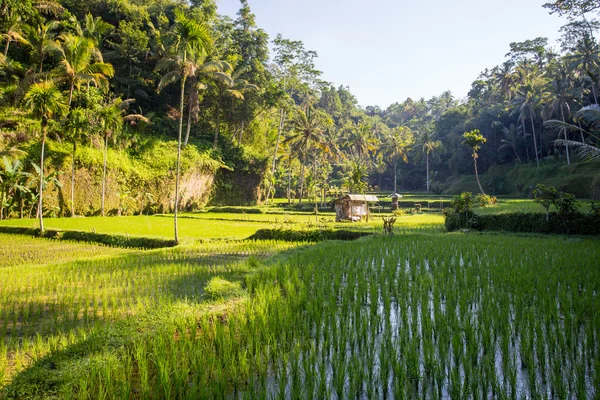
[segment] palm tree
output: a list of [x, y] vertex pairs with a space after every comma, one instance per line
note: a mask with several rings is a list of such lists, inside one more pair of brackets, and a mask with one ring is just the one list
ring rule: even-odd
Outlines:
[[402, 159], [406, 164], [408, 161], [408, 151], [414, 142], [414, 137], [412, 131], [407, 126], [399, 126], [393, 129], [388, 138], [390, 148], [393, 152], [394, 172], [394, 193], [397, 193], [397, 172], [398, 168], [397, 163], [398, 159]]
[[502, 131], [504, 135], [504, 139], [500, 139], [502, 144], [499, 148], [499, 150], [508, 147], [513, 151], [519, 163], [522, 163], [517, 150], [517, 144], [519, 137], [519, 133], [514, 123], [511, 123], [508, 128], [502, 126]]
[[347, 144], [352, 152], [356, 151], [355, 155], [358, 161], [361, 162], [368, 156], [369, 152], [375, 149], [375, 140], [373, 136], [373, 127], [369, 124], [361, 121], [357, 124], [350, 127], [347, 139]]
[[105, 217], [105, 201], [106, 187], [107, 165], [108, 142], [111, 137], [115, 139], [116, 135], [121, 131], [125, 122], [134, 122], [139, 121], [147, 123], [151, 122], [147, 118], [140, 114], [126, 114], [128, 107], [136, 100], [132, 99], [121, 100], [121, 98], [117, 98], [104, 104], [100, 108], [97, 112], [100, 128], [104, 136], [103, 163], [103, 168], [101, 202], [101, 215]]
[[14, 42], [23, 41], [22, 35], [21, 37], [23, 24], [22, 17], [14, 10], [7, 12], [5, 21], [7, 26], [6, 32], [1, 34], [0, 37], [6, 41], [3, 54], [5, 58], [8, 53], [9, 47], [11, 42], [16, 41]]
[[545, 83], [536, 65], [531, 65], [524, 63], [518, 67], [518, 75], [520, 79], [520, 84], [517, 90], [517, 96], [513, 101], [517, 108], [524, 136], [526, 135], [525, 122], [527, 117], [530, 119], [537, 167], [539, 168], [539, 155], [537, 143], [537, 139], [535, 129], [535, 108], [541, 103], [543, 96], [543, 87]]
[[77, 142], [81, 140], [82, 133], [89, 124], [89, 119], [88, 119], [84, 109], [77, 107], [78, 108], [71, 109], [65, 121], [65, 126], [69, 137], [73, 144], [72, 159], [71, 195], [71, 217], [75, 216], [74, 196], [75, 186], [75, 174], [76, 158]]
[[95, 47], [94, 56], [96, 60], [102, 62], [103, 60], [102, 54], [99, 49], [103, 37], [114, 28], [114, 26], [106, 22], [100, 17], [94, 18], [91, 13], [86, 14], [83, 27], [77, 20], [76, 23], [76, 33], [80, 36], [91, 40]]
[[59, 42], [54, 42], [50, 47], [55, 54], [60, 58], [59, 66], [53, 71], [56, 76], [67, 84], [69, 88], [68, 105], [70, 108], [74, 89], [82, 84], [93, 84], [107, 90], [108, 86], [108, 77], [114, 76], [114, 69], [111, 64], [102, 62], [96, 62], [92, 59], [96, 53], [96, 47], [92, 39], [70, 34], [66, 34], [59, 37]]
[[305, 178], [304, 174], [309, 146], [314, 143], [323, 146], [327, 146], [323, 136], [324, 128], [331, 123], [330, 117], [322, 111], [313, 109], [312, 107], [308, 108], [306, 112], [300, 107], [296, 107], [296, 112], [292, 124], [292, 134], [285, 139], [284, 144], [290, 144], [292, 151], [299, 155], [302, 159], [301, 164], [301, 169], [299, 195], [299, 204], [302, 203], [304, 182]]
[[472, 152], [472, 156], [474, 163], [476, 179], [480, 190], [482, 194], [486, 194], [483, 190], [479, 179], [477, 166], [478, 152], [483, 144], [487, 142], [486, 138], [481, 135], [479, 130], [472, 130], [474, 131], [465, 132], [463, 135], [464, 141], [461, 143], [471, 148]]
[[[179, 243], [177, 217], [179, 198], [180, 167], [185, 93], [186, 80], [192, 71], [192, 67], [188, 60], [188, 54], [193, 53], [200, 55], [205, 55], [209, 53], [212, 41], [209, 29], [206, 24], [198, 22], [187, 17], [182, 9], [175, 9], [175, 23], [171, 29], [170, 34], [174, 41], [169, 53], [157, 66], [158, 70], [164, 69], [168, 64], [170, 66], [174, 62], [178, 64], [180, 69], [181, 90], [180, 97], [180, 117], [178, 135], [178, 147], [176, 169], [176, 177], [174, 209], [174, 238], [176, 243]], [[173, 81], [173, 77], [168, 77], [168, 73], [160, 80], [158, 89], [159, 91], [166, 85]]]
[[[576, 104], [577, 99], [582, 97], [580, 94], [581, 88], [575, 87], [568, 70], [565, 65], [558, 65], [555, 69], [553, 78], [548, 86], [545, 112], [547, 117], [556, 116], [561, 118], [562, 122], [566, 124], [567, 116], [571, 116], [571, 111]], [[567, 160], [567, 164], [570, 164], [569, 146], [565, 145], [565, 151]], [[567, 133], [567, 129], [562, 129], [564, 140], [568, 140]]]
[[48, 21], [41, 19], [33, 25], [23, 25], [23, 36], [19, 42], [29, 47], [34, 55], [34, 59], [36, 59], [39, 66], [38, 73], [42, 73], [44, 59], [47, 52], [54, 42], [55, 36], [55, 31], [61, 24], [57, 21]]
[[555, 146], [565, 146], [575, 149], [579, 154], [585, 158], [596, 159], [600, 158], [600, 149], [597, 145], [600, 141], [600, 106], [596, 104], [584, 107], [576, 113], [575, 118], [579, 121], [583, 121], [589, 128], [588, 130], [582, 129], [581, 124], [575, 125], [558, 120], [549, 120], [544, 125], [549, 128], [556, 130], [567, 130], [573, 132], [579, 132], [582, 136], [585, 132], [591, 139], [596, 141], [596, 145], [591, 144], [584, 141], [580, 142], [566, 139], [558, 139], [554, 141]]
[[594, 104], [598, 104], [594, 79], [594, 72], [598, 71], [600, 64], [600, 47], [594, 38], [589, 35], [585, 35], [583, 39], [578, 42], [575, 48], [575, 52], [564, 57], [566, 61], [570, 62], [569, 69], [576, 70], [584, 79], [584, 80], [589, 82], [594, 100]]
[[62, 114], [66, 107], [62, 94], [53, 81], [43, 81], [31, 85], [25, 97], [26, 106], [29, 107], [34, 117], [39, 119], [41, 123], [41, 129], [42, 141], [41, 139], [40, 173], [38, 208], [40, 231], [44, 233], [43, 216], [43, 203], [44, 171], [43, 167], [44, 161], [44, 154], [48, 123], [52, 119]]
[[[243, 93], [248, 90], [259, 90], [258, 86], [250, 83], [241, 77], [247, 70], [243, 68], [239, 68], [234, 70], [232, 66], [232, 70], [227, 71], [225, 76], [221, 75], [215, 76], [215, 80], [217, 87], [217, 94], [215, 120], [215, 133], [213, 147], [215, 149], [218, 145], [218, 140], [220, 132], [220, 123], [221, 105], [224, 95], [227, 94], [237, 99], [241, 100], [245, 99]], [[241, 143], [241, 135], [239, 140]]]
[[32, 175], [22, 170], [24, 164], [19, 160], [10, 161], [7, 156], [3, 157], [4, 171], [0, 170], [0, 220], [4, 219], [4, 207], [10, 208], [11, 204], [6, 204], [8, 197], [14, 201], [18, 194], [29, 193], [29, 189], [24, 181]]
[[434, 139], [431, 128], [426, 126], [421, 133], [417, 138], [417, 144], [425, 155], [426, 161], [426, 190], [429, 194], [430, 186], [429, 159], [430, 153], [434, 152], [439, 149], [442, 145], [441, 141]]

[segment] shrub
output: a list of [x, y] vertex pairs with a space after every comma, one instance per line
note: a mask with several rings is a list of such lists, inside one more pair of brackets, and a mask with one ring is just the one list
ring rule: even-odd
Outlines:
[[475, 201], [479, 207], [484, 207], [494, 205], [497, 203], [497, 199], [495, 196], [491, 196], [486, 194], [479, 194], [475, 197]]
[[213, 207], [207, 211], [213, 213], [219, 213], [248, 214], [263, 214], [264, 212], [262, 209], [258, 208], [245, 207], [237, 206], [236, 207], [232, 206], [221, 206], [219, 207]]
[[[591, 214], [586, 214], [576, 211], [568, 213], [568, 218], [558, 212], [550, 212], [547, 220], [545, 214], [535, 213], [522, 213], [479, 215], [472, 214], [470, 221], [471, 223], [470, 228], [482, 231], [500, 231], [557, 234], [600, 235], [600, 216]], [[446, 217], [445, 226], [448, 231], [455, 231], [462, 227], [456, 219], [456, 213], [451, 213]]]

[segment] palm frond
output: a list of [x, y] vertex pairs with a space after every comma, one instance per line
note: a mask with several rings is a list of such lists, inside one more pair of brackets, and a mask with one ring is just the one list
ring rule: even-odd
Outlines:
[[571, 140], [558, 139], [551, 142], [557, 147], [566, 146], [576, 150], [578, 154], [585, 158], [590, 159], [600, 160], [600, 148], [593, 146], [589, 144]]

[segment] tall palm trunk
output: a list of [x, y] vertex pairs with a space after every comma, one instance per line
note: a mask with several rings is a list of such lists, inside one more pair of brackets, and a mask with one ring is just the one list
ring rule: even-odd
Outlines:
[[300, 185], [299, 192], [299, 200], [298, 204], [302, 203], [303, 195], [304, 178], [306, 158], [306, 153], [307, 149], [305, 149], [305, 150], [301, 167]]
[[105, 132], [104, 144], [103, 167], [103, 171], [101, 201], [101, 216], [105, 217], [105, 201], [106, 187], [107, 165], [107, 157], [108, 139], [109, 135], [108, 132]]
[[288, 183], [287, 194], [288, 206], [291, 205], [291, 190], [292, 170], [292, 164], [291, 153], [290, 155], [290, 159], [288, 163]]
[[477, 154], [475, 153], [473, 153], [473, 157], [475, 170], [476, 179], [481, 193], [485, 195], [485, 193], [480, 182], [477, 165]]
[[74, 140], [73, 143], [72, 167], [71, 188], [71, 217], [75, 216], [74, 198], [75, 178], [75, 167], [76, 145], [76, 140]]
[[530, 157], [529, 150], [526, 138], [525, 119], [523, 115], [521, 118], [521, 124], [523, 131], [523, 135], [525, 146], [527, 158], [528, 163], [530, 161]]
[[[565, 148], [567, 160], [567, 164], [570, 165], [570, 158], [568, 145], [565, 143]], [[561, 105], [561, 115], [563, 123], [565, 123], [565, 117], [563, 109]], [[567, 135], [566, 128], [563, 128], [563, 132], [565, 142], [567, 140]]]
[[[69, 90], [68, 107], [69, 110], [70, 108], [72, 103], [72, 99], [74, 88], [74, 82], [71, 82]], [[40, 72], [41, 74], [41, 71]]]
[[430, 186], [429, 177], [429, 151], [426, 151], [426, 190], [428, 195], [430, 190], [429, 188]]
[[[186, 53], [184, 50], [184, 55], [183, 60], [184, 70], [182, 76], [181, 89], [180, 112], [180, 118], [178, 134], [178, 147], [176, 167], [175, 197], [174, 208], [174, 239], [176, 243], [179, 243], [178, 228], [178, 215], [179, 193], [180, 169], [181, 151], [182, 139], [183, 123], [184, 103], [186, 75], [185, 67], [186, 57]], [[215, 148], [216, 146], [216, 140], [215, 142]]]
[[11, 41], [10, 38], [7, 38], [7, 40], [4, 50], [4, 56], [8, 56], [7, 55], [9, 49], [9, 46]]
[[[276, 167], [277, 153], [279, 145], [282, 132], [285, 124], [284, 117], [284, 111], [282, 107], [280, 110], [280, 119], [278, 129], [278, 134], [276, 144], [274, 151], [272, 165], [272, 176], [274, 178]], [[269, 184], [269, 186], [266, 199], [267, 203], [268, 203], [271, 192], [273, 188], [273, 178], [272, 178]]]
[[40, 169], [39, 197], [38, 202], [38, 211], [40, 232], [44, 234], [45, 228], [44, 230], [43, 215], [43, 197], [44, 175], [44, 157], [46, 136], [47, 126], [47, 122], [43, 121], [42, 124], [42, 142], [41, 146]]
[[536, 135], [534, 124], [534, 117], [532, 108], [530, 107], [529, 109], [530, 115], [532, 132], [534, 144], [534, 148], [537, 166], [539, 169], [539, 160]]
[[222, 95], [222, 91], [221, 88], [219, 91], [219, 95], [217, 101], [216, 117], [215, 124], [215, 133], [213, 147], [214, 148], [216, 149], [218, 145], [218, 140], [220, 132], [220, 117], [221, 105]]
[[394, 160], [394, 193], [397, 193], [397, 159], [398, 157], [396, 153], [396, 156]]
[[190, 103], [188, 109], [188, 117], [187, 122], [186, 133], [183, 146], [187, 146], [191, 129], [192, 115], [192, 102], [190, 98]]

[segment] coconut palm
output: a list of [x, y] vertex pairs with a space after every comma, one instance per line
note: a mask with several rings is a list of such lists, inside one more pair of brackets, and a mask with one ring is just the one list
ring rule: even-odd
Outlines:
[[59, 66], [52, 72], [58, 79], [64, 81], [69, 88], [68, 105], [70, 108], [74, 89], [82, 84], [93, 84], [104, 89], [108, 89], [108, 78], [114, 76], [114, 69], [112, 65], [108, 63], [94, 61], [94, 56], [96, 52], [96, 47], [92, 39], [87, 38], [70, 34], [66, 34], [59, 37], [59, 41], [53, 43], [49, 47], [60, 59]]
[[[178, 135], [178, 147], [176, 169], [176, 177], [174, 209], [174, 236], [175, 242], [179, 241], [178, 233], [177, 216], [179, 197], [180, 166], [185, 96], [186, 81], [192, 71], [192, 66], [188, 59], [188, 54], [193, 53], [199, 56], [208, 54], [212, 44], [212, 40], [208, 26], [204, 23], [198, 22], [187, 17], [182, 9], [175, 9], [175, 24], [173, 25], [169, 34], [172, 40], [172, 44], [166, 56], [157, 64], [157, 70], [162, 70], [172, 65], [174, 61], [179, 67], [180, 72], [179, 74], [181, 83], [180, 88], [180, 106], [179, 108], [180, 116]], [[173, 81], [173, 77], [167, 77], [168, 73], [160, 80], [158, 89], [159, 91], [165, 86]]]
[[519, 118], [522, 127], [523, 135], [526, 136], [525, 121], [528, 117], [530, 120], [534, 146], [534, 150], [537, 166], [539, 169], [539, 155], [537, 143], [537, 137], [535, 129], [535, 118], [536, 110], [541, 103], [544, 96], [544, 89], [545, 81], [536, 65], [530, 65], [526, 63], [522, 63], [517, 69], [517, 73], [520, 83], [517, 89], [517, 95], [512, 103], [516, 106], [514, 111], [519, 113]]
[[75, 191], [75, 174], [76, 158], [77, 144], [81, 139], [82, 134], [89, 125], [89, 120], [84, 109], [78, 107], [71, 109], [65, 121], [65, 127], [69, 138], [72, 142], [73, 146], [72, 155], [72, 165], [71, 188], [71, 216], [74, 217], [75, 213], [74, 195]]
[[147, 123], [151, 122], [147, 118], [140, 114], [126, 114], [127, 108], [136, 100], [132, 99], [121, 100], [121, 98], [117, 98], [100, 106], [96, 113], [99, 126], [104, 138], [103, 159], [102, 192], [101, 190], [101, 215], [105, 217], [105, 200], [106, 188], [107, 166], [107, 158], [109, 139], [112, 137], [113, 141], [122, 130], [125, 122], [134, 123], [138, 121]]
[[[563, 123], [567, 123], [567, 117], [571, 116], [573, 108], [577, 106], [577, 99], [581, 98], [581, 88], [574, 86], [572, 78], [566, 65], [558, 64], [554, 71], [554, 75], [546, 90], [547, 94], [545, 99], [546, 107], [544, 111], [547, 119], [553, 119], [549, 117], [557, 117], [561, 119]], [[565, 145], [565, 151], [568, 165], [570, 161], [569, 147]], [[564, 140], [568, 141], [567, 133], [567, 129], [562, 129]]]
[[43, 81], [31, 85], [26, 94], [25, 98], [26, 106], [30, 109], [33, 116], [41, 121], [41, 151], [39, 169], [40, 180], [39, 181], [39, 194], [38, 205], [39, 223], [40, 231], [44, 233], [43, 216], [43, 209], [44, 165], [44, 155], [47, 130], [49, 121], [61, 115], [66, 108], [63, 96], [53, 81]]
[[55, 30], [61, 25], [58, 21], [49, 21], [41, 19], [33, 25], [23, 25], [23, 35], [19, 42], [24, 45], [30, 48], [34, 58], [38, 63], [38, 73], [43, 73], [43, 67], [44, 59], [49, 49], [52, 45], [56, 36]]
[[370, 151], [374, 150], [376, 141], [373, 134], [373, 128], [370, 124], [361, 121], [357, 125], [350, 125], [349, 134], [346, 140], [351, 152], [355, 154], [357, 161], [361, 162], [367, 157]]
[[499, 148], [499, 150], [506, 148], [510, 148], [514, 153], [519, 163], [522, 163], [517, 150], [517, 143], [519, 139], [519, 133], [515, 124], [511, 123], [509, 127], [502, 126], [502, 131], [505, 137], [501, 141], [502, 145]]
[[0, 37], [5, 40], [4, 52], [3, 54], [6, 58], [11, 42], [19, 42], [23, 40], [22, 33], [23, 24], [22, 17], [15, 10], [11, 10], [7, 11], [5, 20], [7, 28], [5, 33], [0, 34]]
[[299, 205], [302, 201], [303, 197], [303, 190], [305, 178], [304, 174], [307, 160], [307, 154], [311, 145], [316, 144], [327, 148], [327, 144], [323, 135], [326, 127], [332, 122], [329, 116], [322, 111], [313, 109], [312, 107], [308, 108], [306, 112], [300, 107], [296, 107], [296, 111], [291, 125], [292, 134], [284, 140], [284, 144], [290, 144], [291, 150], [301, 158], [301, 168], [299, 194]]
[[[589, 129], [582, 129], [581, 124], [576, 125], [567, 123], [559, 120], [549, 120], [544, 125], [549, 128], [558, 131], [567, 130], [573, 132], [579, 132], [582, 136], [585, 132], [592, 142], [600, 143], [600, 106], [596, 104], [584, 107], [575, 114], [575, 119], [584, 123]], [[590, 143], [576, 141], [565, 139], [558, 139], [554, 141], [555, 146], [565, 146], [575, 149], [582, 157], [587, 158], [596, 159], [600, 158], [600, 148]]]
[[397, 193], [397, 173], [398, 167], [397, 163], [400, 158], [406, 163], [408, 162], [408, 152], [414, 142], [414, 137], [412, 131], [407, 126], [399, 126], [392, 130], [388, 138], [388, 144], [393, 155], [394, 169], [394, 193]]
[[600, 68], [600, 47], [594, 38], [589, 35], [585, 35], [576, 45], [574, 52], [565, 56], [565, 60], [569, 62], [570, 69], [577, 71], [580, 76], [583, 77], [585, 82], [589, 83], [595, 104], [598, 104], [597, 94], [595, 89], [594, 74]]
[[215, 131], [213, 147], [215, 149], [218, 145], [218, 140], [220, 133], [220, 124], [221, 104], [225, 95], [230, 95], [236, 99], [243, 100], [244, 96], [243, 93], [248, 90], [259, 90], [258, 86], [250, 83], [242, 77], [247, 70], [244, 68], [232, 69], [226, 71], [226, 75], [219, 75], [214, 77], [217, 88], [217, 94], [215, 120]]
[[430, 183], [429, 162], [430, 154], [440, 149], [442, 145], [441, 141], [434, 139], [431, 127], [425, 126], [421, 133], [417, 137], [417, 141], [416, 143], [420, 149], [425, 155], [426, 163], [426, 190], [428, 194], [430, 190]]
[[11, 203], [7, 203], [8, 198], [9, 199], [15, 200], [19, 194], [21, 195], [30, 191], [26, 184], [26, 180], [32, 175], [23, 170], [23, 163], [19, 160], [10, 161], [6, 156], [2, 158], [4, 166], [4, 170], [0, 170], [0, 221], [5, 217], [4, 210], [5, 206], [7, 207], [7, 211], [11, 207]]
[[464, 141], [461, 143], [471, 148], [472, 152], [472, 156], [474, 163], [476, 179], [480, 190], [482, 194], [486, 194], [483, 190], [479, 179], [477, 166], [478, 152], [483, 144], [487, 142], [486, 138], [481, 135], [479, 130], [472, 130], [474, 131], [465, 132], [463, 135]]

